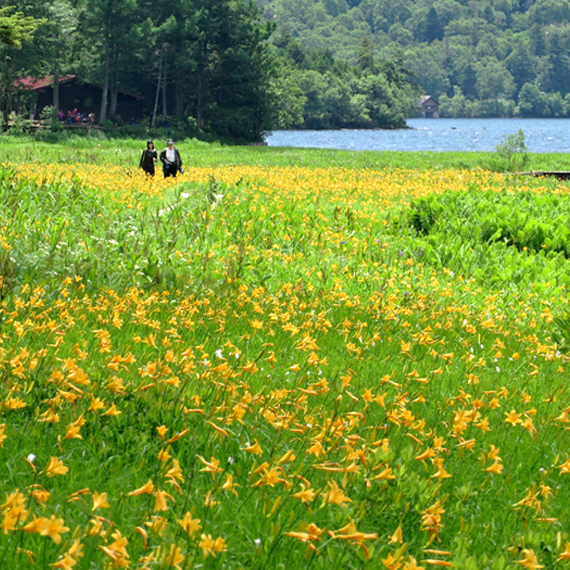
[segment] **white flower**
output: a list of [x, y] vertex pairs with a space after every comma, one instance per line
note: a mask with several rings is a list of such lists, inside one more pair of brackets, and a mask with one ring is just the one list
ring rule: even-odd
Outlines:
[[261, 540], [262, 539], [258, 538], [254, 540], [254, 542], [256, 546], [256, 547], [260, 547], [261, 545]]
[[27, 458], [27, 460], [31, 463], [33, 463], [35, 461], [36, 457], [34, 454], [29, 454]]

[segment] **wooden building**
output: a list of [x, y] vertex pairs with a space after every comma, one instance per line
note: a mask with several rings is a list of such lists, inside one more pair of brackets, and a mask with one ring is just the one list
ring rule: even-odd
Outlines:
[[439, 104], [434, 98], [429, 95], [425, 95], [420, 101], [420, 113], [423, 118], [439, 118]]
[[[102, 95], [102, 85], [94, 82], [81, 82], [76, 75], [66, 75], [59, 78], [59, 110], [63, 111], [66, 116], [69, 110], [77, 109], [78, 113], [85, 115], [94, 114], [97, 122], [100, 115]], [[53, 94], [54, 76], [48, 76], [40, 79], [27, 77], [15, 81], [14, 85], [18, 90], [32, 95], [30, 107], [30, 118], [38, 118], [43, 108], [53, 105]], [[126, 122], [132, 119], [139, 120], [143, 118], [143, 109], [144, 97], [124, 90], [118, 90], [116, 113]]]

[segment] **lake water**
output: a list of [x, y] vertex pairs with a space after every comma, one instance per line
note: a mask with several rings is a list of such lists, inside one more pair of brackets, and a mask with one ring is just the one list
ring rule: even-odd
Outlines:
[[430, 151], [493, 151], [504, 135], [514, 133], [522, 128], [526, 137], [526, 144], [530, 152], [542, 153], [553, 152], [570, 152], [570, 119], [411, 119], [406, 122], [410, 128], [399, 130], [352, 130], [320, 131], [276, 131], [265, 139], [269, 146], [342, 149], [349, 150]]

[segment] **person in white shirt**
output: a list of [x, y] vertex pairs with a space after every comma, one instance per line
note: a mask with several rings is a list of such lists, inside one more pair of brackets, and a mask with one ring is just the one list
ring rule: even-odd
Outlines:
[[164, 178], [171, 176], [176, 177], [178, 171], [183, 173], [181, 156], [178, 150], [174, 145], [174, 141], [170, 138], [167, 142], [167, 147], [160, 153], [160, 159], [163, 164]]

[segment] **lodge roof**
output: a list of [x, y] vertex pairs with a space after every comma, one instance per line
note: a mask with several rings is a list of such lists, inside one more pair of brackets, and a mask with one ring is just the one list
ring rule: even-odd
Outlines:
[[[54, 75], [49, 75], [42, 78], [37, 78], [30, 76], [22, 78], [16, 79], [13, 83], [14, 86], [21, 89], [35, 91], [40, 91], [46, 88], [52, 87], [54, 83]], [[69, 75], [64, 75], [59, 77], [59, 83], [61, 84], [78, 81], [78, 76], [71, 74]], [[121, 94], [143, 100], [143, 96], [127, 91], [120, 89], [116, 90]], [[97, 87], [102, 88], [102, 84], [95, 82], [86, 82], [89, 84]]]
[[439, 105], [438, 101], [430, 95], [426, 95], [422, 97], [421, 96], [420, 103], [422, 105], [424, 104], [431, 99], [436, 105]]

